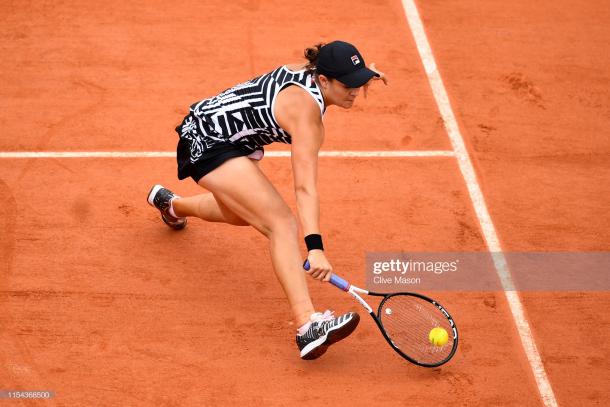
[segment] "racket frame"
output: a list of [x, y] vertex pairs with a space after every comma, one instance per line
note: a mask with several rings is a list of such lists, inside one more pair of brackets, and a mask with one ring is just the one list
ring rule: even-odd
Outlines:
[[[449, 361], [454, 355], [457, 349], [458, 343], [458, 333], [456, 325], [448, 311], [440, 304], [434, 300], [421, 294], [410, 292], [386, 293], [381, 293], [373, 292], [359, 288], [350, 284], [347, 290], [341, 289], [347, 292], [351, 295], [366, 309], [377, 325], [388, 344], [400, 355], [412, 363], [422, 367], [432, 368], [440, 366]], [[401, 351], [392, 341], [386, 332], [381, 318], [381, 314], [384, 303], [391, 297], [400, 295], [414, 296], [426, 301], [434, 305], [447, 319], [451, 327], [453, 336], [453, 344], [452, 349], [448, 356], [442, 360], [436, 363], [427, 363], [421, 362], [413, 358]], [[384, 297], [378, 307], [376, 315], [372, 308], [359, 294], [374, 296]]]
[[[356, 287], [333, 272], [330, 278], [329, 282], [336, 287], [350, 294], [366, 309], [377, 325], [388, 344], [401, 356], [416, 365], [423, 367], [432, 368], [440, 366], [448, 362], [454, 355], [457, 349], [458, 343], [458, 333], [456, 325], [448, 311], [438, 302], [422, 294], [411, 292], [383, 293], [373, 292]], [[448, 356], [442, 360], [436, 363], [424, 363], [414, 359], [400, 350], [392, 341], [386, 332], [381, 319], [381, 311], [384, 304], [391, 297], [400, 295], [413, 296], [419, 298], [428, 302], [435, 306], [445, 317], [448, 321], [452, 330], [453, 338], [452, 350]], [[372, 308], [359, 294], [384, 297], [377, 308], [377, 316]], [[308, 260], [304, 261], [303, 268], [308, 271], [310, 267]]]

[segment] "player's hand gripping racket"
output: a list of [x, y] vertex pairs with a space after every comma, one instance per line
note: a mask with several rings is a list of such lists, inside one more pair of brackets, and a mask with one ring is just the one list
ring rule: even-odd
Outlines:
[[[458, 345], [458, 335], [456, 326], [450, 314], [436, 301], [420, 294], [405, 292], [388, 294], [371, 292], [352, 285], [334, 273], [330, 277], [330, 283], [353, 296], [369, 313], [376, 323], [387, 342], [401, 356], [414, 364], [425, 367], [437, 367], [449, 361], [455, 353]], [[359, 294], [383, 297], [378, 307], [377, 314]], [[307, 259], [303, 266], [305, 270], [309, 270], [310, 266]]]

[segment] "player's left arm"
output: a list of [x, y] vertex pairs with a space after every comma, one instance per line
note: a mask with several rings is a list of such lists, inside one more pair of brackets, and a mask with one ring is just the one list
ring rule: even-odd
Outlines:
[[295, 121], [292, 136], [291, 160], [293, 171], [295, 193], [297, 200], [297, 204], [304, 235], [315, 234], [320, 234], [320, 227], [319, 198], [317, 185], [318, 169], [318, 154], [324, 138], [324, 130], [318, 109], [317, 117], [304, 114]]
[[[302, 89], [295, 86], [282, 91], [276, 101], [276, 108], [275, 115], [278, 122], [292, 137], [292, 147], [291, 152], [295, 193], [299, 218], [305, 236], [312, 234], [320, 234], [320, 209], [317, 185], [318, 153], [324, 140], [324, 130], [319, 107], [308, 93]], [[322, 250], [311, 250], [308, 255], [312, 266], [310, 273], [314, 278], [322, 279], [328, 281], [332, 268]]]

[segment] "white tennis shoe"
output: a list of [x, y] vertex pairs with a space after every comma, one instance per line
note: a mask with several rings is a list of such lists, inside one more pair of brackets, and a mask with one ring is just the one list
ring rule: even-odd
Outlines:
[[179, 197], [169, 190], [160, 185], [154, 185], [149, 192], [147, 200], [150, 205], [155, 207], [160, 211], [162, 220], [170, 227], [176, 230], [183, 229], [187, 223], [187, 217], [176, 217], [170, 214], [171, 201], [174, 199]]
[[323, 313], [314, 313], [310, 318], [309, 327], [304, 334], [296, 336], [296, 341], [300, 351], [301, 358], [307, 360], [316, 359], [324, 354], [329, 346], [347, 337], [354, 331], [358, 324], [360, 319], [359, 315], [353, 311], [334, 318], [333, 312], [327, 310]]

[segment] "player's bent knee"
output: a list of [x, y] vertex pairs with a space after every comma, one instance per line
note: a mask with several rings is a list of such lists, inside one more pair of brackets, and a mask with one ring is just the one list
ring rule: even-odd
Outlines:
[[296, 239], [298, 232], [298, 225], [297, 220], [293, 214], [291, 213], [285, 214], [279, 216], [274, 219], [269, 228], [269, 233], [268, 237], [274, 234], [284, 236], [294, 236]]
[[282, 236], [282, 238], [288, 238], [292, 235], [296, 238], [298, 231], [298, 225], [297, 220], [289, 209], [287, 209], [286, 213], [274, 214], [272, 218], [266, 219], [256, 226], [252, 225], [264, 235], [270, 239], [275, 236]]

